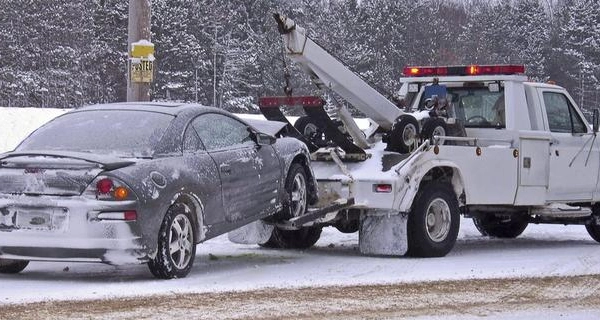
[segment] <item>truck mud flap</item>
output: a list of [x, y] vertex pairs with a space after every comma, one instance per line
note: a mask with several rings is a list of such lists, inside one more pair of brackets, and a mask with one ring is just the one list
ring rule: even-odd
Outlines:
[[407, 238], [407, 224], [408, 216], [406, 213], [402, 213], [391, 211], [383, 211], [371, 210], [361, 216], [359, 231], [359, 249], [362, 254], [371, 255], [400, 256], [404, 255], [407, 251], [408, 247]]

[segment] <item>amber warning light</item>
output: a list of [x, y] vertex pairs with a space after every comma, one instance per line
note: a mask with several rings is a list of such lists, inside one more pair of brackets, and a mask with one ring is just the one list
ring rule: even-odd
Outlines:
[[409, 66], [404, 68], [403, 75], [409, 77], [420, 77], [443, 76], [456, 76], [479, 75], [506, 75], [523, 74], [525, 73], [525, 69], [524, 65], [470, 65], [468, 66], [442, 66], [438, 67], [432, 66]]

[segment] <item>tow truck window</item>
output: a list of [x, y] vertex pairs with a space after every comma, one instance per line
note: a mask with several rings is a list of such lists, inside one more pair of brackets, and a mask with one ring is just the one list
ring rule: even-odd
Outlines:
[[551, 132], [576, 133], [586, 133], [587, 131], [585, 124], [579, 115], [569, 101], [563, 94], [555, 92], [544, 92], [543, 94], [545, 107], [547, 115], [549, 128]]
[[449, 97], [455, 109], [456, 117], [464, 121], [464, 126], [474, 128], [505, 128], [505, 111], [504, 92], [501, 90], [497, 92], [492, 92], [486, 87], [475, 87], [473, 88], [449, 88]]

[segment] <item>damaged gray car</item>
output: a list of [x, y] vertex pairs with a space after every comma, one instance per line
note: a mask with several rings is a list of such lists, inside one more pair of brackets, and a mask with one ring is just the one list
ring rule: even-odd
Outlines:
[[13, 151], [0, 155], [0, 273], [18, 273], [32, 260], [99, 262], [111, 264], [147, 263], [152, 274], [159, 278], [185, 277], [193, 266], [197, 244], [255, 221], [284, 219], [304, 213], [308, 205], [316, 201], [316, 185], [309, 164], [309, 154], [306, 146], [294, 138], [274, 138], [285, 127], [282, 123], [262, 121], [246, 122], [231, 114], [218, 109], [196, 105], [165, 103], [121, 103], [85, 107], [59, 116], [34, 132]]

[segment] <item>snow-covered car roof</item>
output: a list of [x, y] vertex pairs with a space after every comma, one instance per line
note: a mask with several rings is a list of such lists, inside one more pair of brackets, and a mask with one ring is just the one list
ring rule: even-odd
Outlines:
[[173, 115], [177, 115], [184, 111], [192, 109], [205, 109], [200, 111], [222, 110], [216, 108], [205, 106], [198, 104], [168, 102], [167, 102], [125, 102], [119, 103], [100, 104], [82, 107], [77, 111], [102, 110], [114, 109], [125, 110], [131, 110], [148, 111], [164, 113]]

